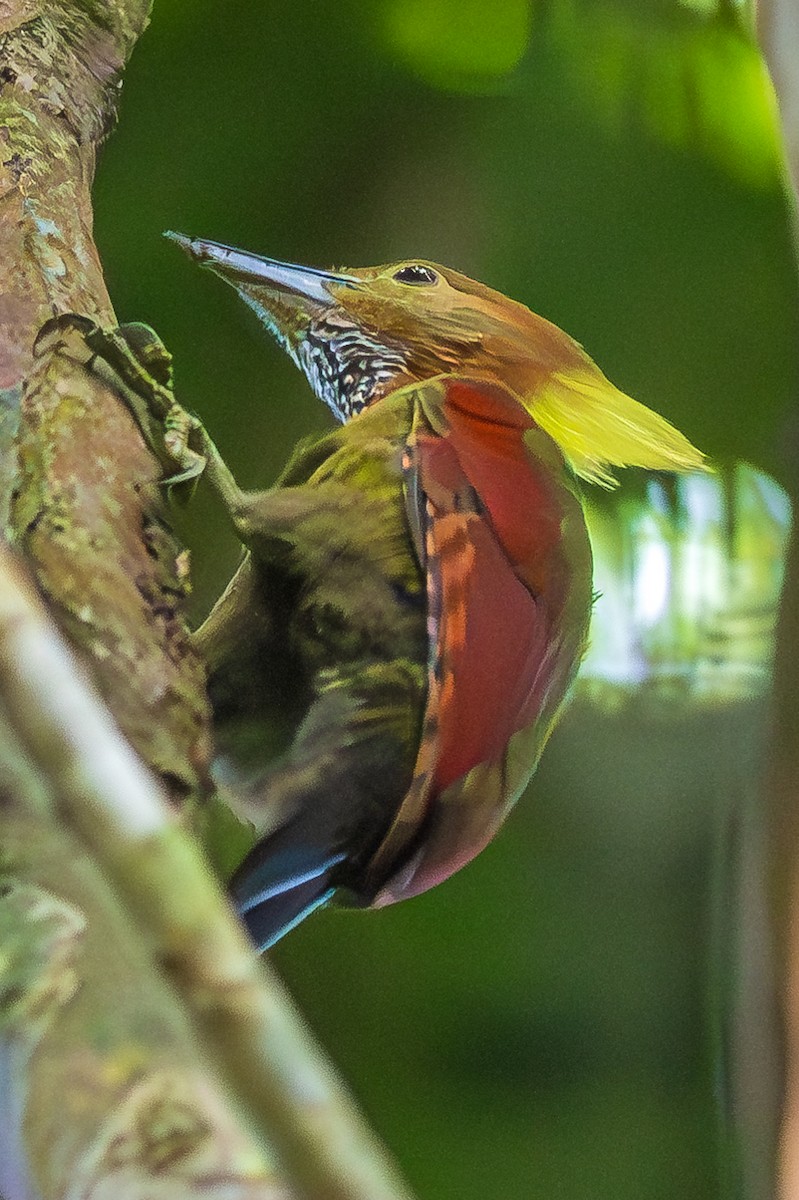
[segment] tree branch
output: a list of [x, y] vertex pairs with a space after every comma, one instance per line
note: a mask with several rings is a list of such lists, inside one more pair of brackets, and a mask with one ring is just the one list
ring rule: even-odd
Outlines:
[[63, 821], [105, 866], [134, 920], [145, 929], [157, 963], [186, 1003], [191, 1022], [203, 1048], [257, 1128], [263, 1123], [289, 1177], [313, 1200], [402, 1200], [409, 1195], [320, 1052], [313, 1048], [305, 1028], [265, 962], [260, 964], [193, 840], [182, 829], [144, 769], [88, 687], [80, 671], [28, 589], [18, 565], [8, 554], [0, 554], [0, 689], [10, 725], [29, 756], [54, 787]]
[[1, 996], [0, 1001], [0, 1087], [2, 1130], [0, 1141], [0, 1192], [6, 1200], [70, 1197], [182, 1200], [211, 1196], [226, 1200], [292, 1200], [269, 1155], [243, 1122], [217, 1072], [208, 1064], [176, 997], [162, 977], [147, 940], [109, 890], [105, 873], [78, 839], [53, 817], [51, 786], [5, 726], [0, 734], [3, 784], [0, 895]]

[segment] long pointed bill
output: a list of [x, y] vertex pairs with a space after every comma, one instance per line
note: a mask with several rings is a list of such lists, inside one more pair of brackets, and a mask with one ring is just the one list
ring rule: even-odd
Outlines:
[[256, 285], [286, 296], [291, 295], [325, 305], [331, 302], [330, 284], [351, 286], [359, 282], [356, 277], [287, 263], [255, 255], [221, 244], [201, 239], [193, 239], [168, 230], [164, 236], [176, 242], [194, 260], [217, 273], [234, 286]]
[[362, 327], [358, 314], [358, 297], [368, 285], [367, 279], [380, 272], [332, 272], [291, 264], [255, 255], [221, 244], [170, 232], [165, 235], [178, 244], [194, 261], [206, 267], [233, 288], [305, 375], [318, 398], [329, 406], [339, 421], [347, 420], [389, 390], [397, 379], [410, 377], [402, 346], [386, 338], [385, 343], [376, 329]]

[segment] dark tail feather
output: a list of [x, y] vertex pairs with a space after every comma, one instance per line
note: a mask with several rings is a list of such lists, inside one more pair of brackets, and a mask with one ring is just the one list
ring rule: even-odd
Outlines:
[[308, 915], [329, 900], [335, 890], [329, 883], [328, 874], [297, 885], [259, 902], [241, 912], [242, 919], [251, 937], [260, 952], [267, 950]]
[[230, 885], [230, 892], [247, 929], [260, 951], [266, 950], [309, 914], [328, 900], [335, 889], [334, 877], [337, 867], [346, 857], [345, 852], [320, 851], [299, 823], [290, 823], [275, 831], [254, 847], [236, 871]]

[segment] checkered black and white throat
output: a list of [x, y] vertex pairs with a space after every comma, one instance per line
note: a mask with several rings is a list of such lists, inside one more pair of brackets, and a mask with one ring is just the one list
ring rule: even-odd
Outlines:
[[317, 396], [329, 406], [342, 423], [362, 411], [391, 380], [406, 371], [406, 359], [400, 349], [387, 344], [335, 313], [327, 313], [314, 320], [294, 352], [297, 365], [303, 370]]

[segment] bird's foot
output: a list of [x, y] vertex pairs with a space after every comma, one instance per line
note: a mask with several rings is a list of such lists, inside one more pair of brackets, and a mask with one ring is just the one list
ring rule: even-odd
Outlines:
[[208, 440], [200, 421], [176, 401], [173, 389], [172, 357], [154, 330], [143, 323], [130, 323], [106, 330], [85, 316], [67, 313], [48, 321], [37, 338], [37, 352], [54, 338], [69, 344], [73, 353], [100, 375], [110, 376], [109, 381], [126, 404], [140, 429], [145, 440], [164, 469], [163, 485], [182, 499], [189, 499], [207, 464], [206, 444]]

